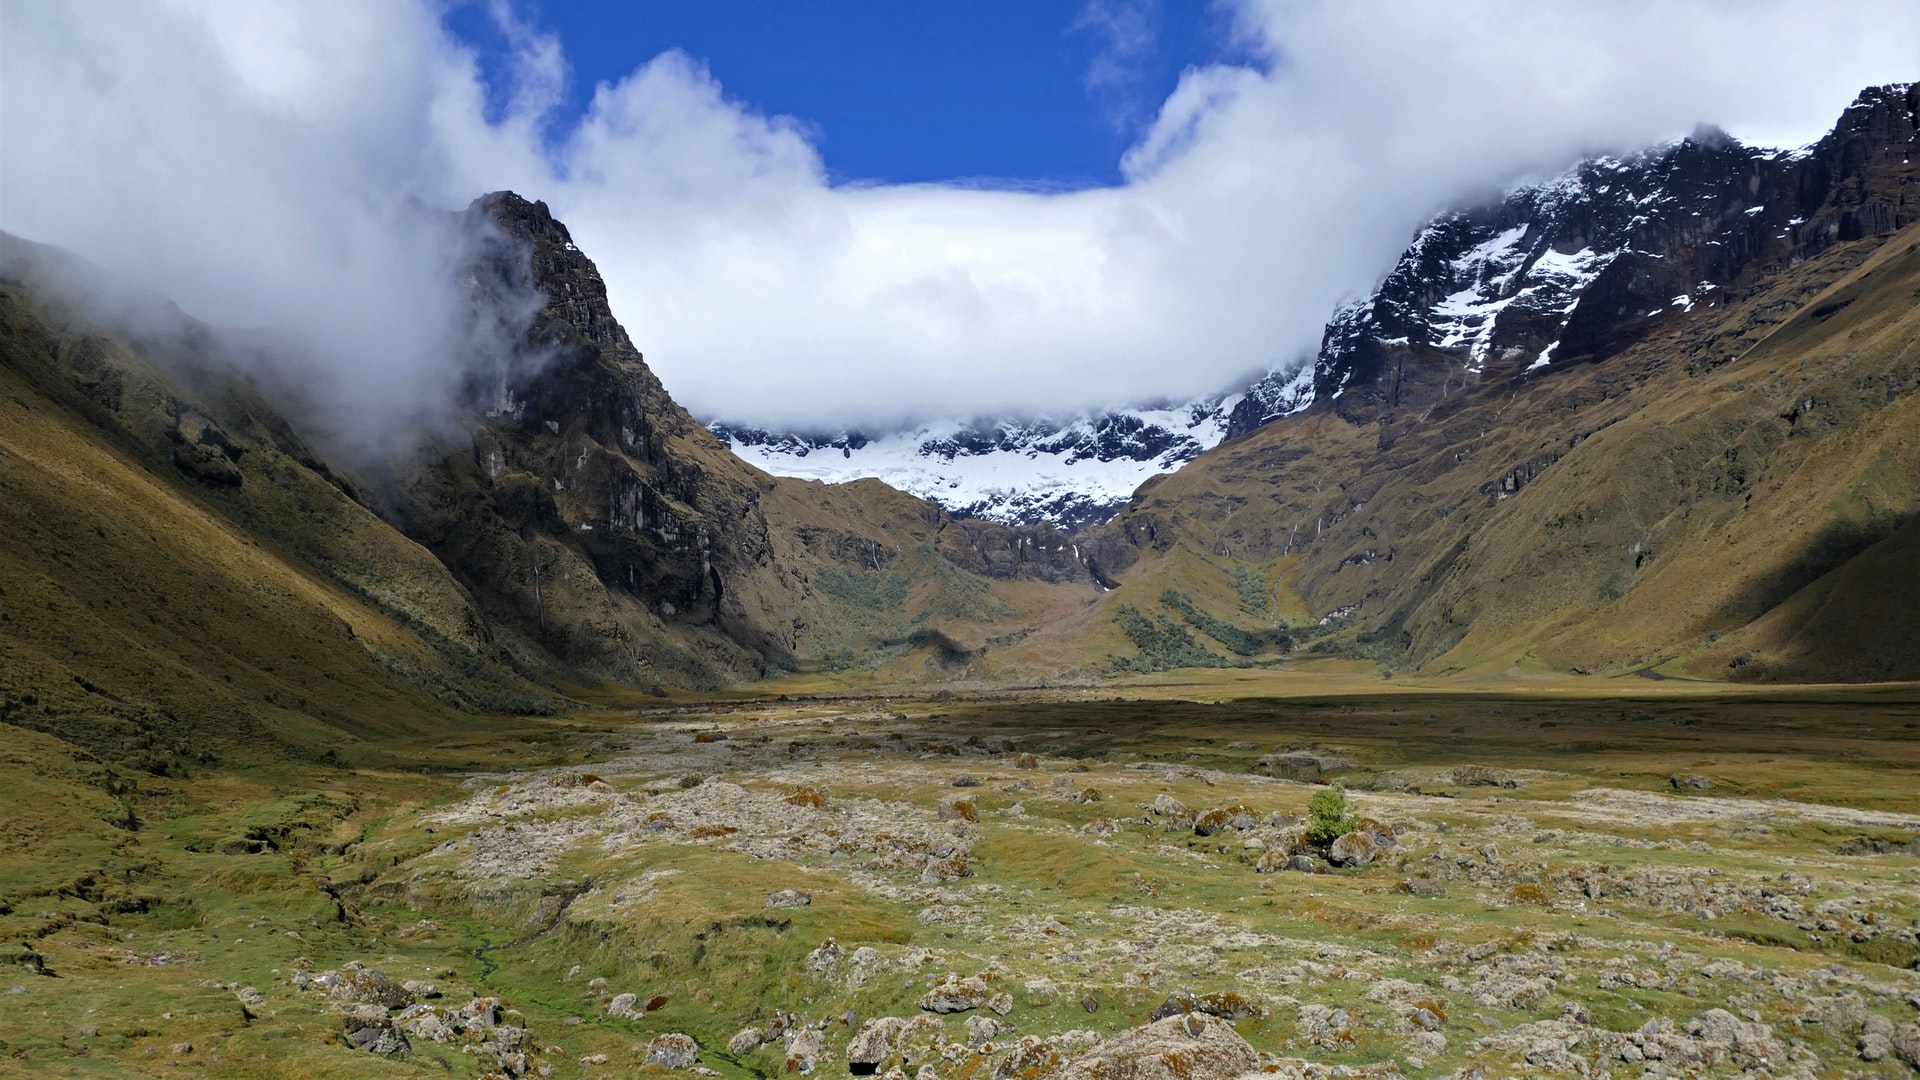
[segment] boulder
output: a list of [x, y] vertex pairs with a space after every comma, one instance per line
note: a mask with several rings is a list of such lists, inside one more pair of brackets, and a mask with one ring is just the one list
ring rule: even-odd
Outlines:
[[1337, 838], [1328, 850], [1329, 861], [1339, 867], [1358, 867], [1367, 865], [1379, 856], [1379, 847], [1370, 833], [1356, 830]]
[[1063, 1080], [1227, 1080], [1255, 1070], [1259, 1063], [1257, 1053], [1228, 1022], [1199, 1013], [1188, 1013], [1159, 1020], [1114, 1036], [1063, 1068], [1057, 1075]]
[[777, 891], [769, 896], [764, 906], [770, 909], [808, 906], [812, 903], [810, 892], [789, 888]]
[[902, 1043], [911, 1029], [910, 1020], [890, 1016], [871, 1019], [861, 1026], [846, 1047], [846, 1060], [850, 1071], [856, 1074], [867, 1074], [875, 1072], [889, 1059], [900, 1052]]
[[410, 1052], [411, 1047], [405, 1036], [390, 1019], [383, 1017], [372, 1017], [356, 1014], [349, 1014], [343, 1018], [343, 1024], [348, 1042], [357, 1049], [380, 1055], [390, 1055]]
[[648, 1043], [643, 1064], [660, 1066], [669, 1069], [680, 1069], [689, 1067], [697, 1063], [699, 1048], [697, 1042], [690, 1036], [683, 1033], [667, 1033], [656, 1036]]
[[761, 1028], [750, 1026], [737, 1031], [727, 1042], [727, 1053], [736, 1056], [744, 1055], [759, 1047], [766, 1040]]
[[934, 985], [921, 999], [919, 1004], [922, 1009], [931, 1012], [947, 1014], [975, 1009], [987, 1003], [990, 995], [990, 990], [984, 978], [976, 975], [963, 978], [956, 973], [949, 973], [942, 981]]

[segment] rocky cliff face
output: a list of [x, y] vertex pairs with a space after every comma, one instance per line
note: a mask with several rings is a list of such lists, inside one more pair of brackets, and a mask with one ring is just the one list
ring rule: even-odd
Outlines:
[[924, 547], [963, 574], [1087, 582], [1090, 574], [1048, 530], [1023, 533], [996, 526], [957, 529], [939, 509], [877, 486], [807, 492], [798, 481], [776, 480], [735, 457], [671, 398], [610, 312], [603, 279], [544, 204], [500, 192], [478, 201], [470, 212], [495, 222], [500, 232], [466, 278], [478, 313], [508, 309], [529, 288], [544, 296], [512, 354], [475, 363], [465, 388], [468, 446], [439, 445], [410, 474], [391, 516], [456, 571], [498, 622], [518, 628], [531, 645], [573, 667], [621, 678], [709, 686], [792, 666], [813, 651], [822, 632], [837, 641], [835, 596], [816, 588], [811, 575], [822, 566], [877, 575], [908, 550]]
[[1715, 306], [1834, 244], [1888, 234], [1920, 218], [1920, 200], [1911, 185], [1920, 89], [1911, 84], [1869, 88], [1845, 111], [1833, 131], [1811, 147], [1789, 152], [1745, 148], [1714, 128], [1703, 128], [1686, 140], [1629, 156], [1595, 158], [1554, 179], [1516, 188], [1495, 202], [1442, 215], [1424, 228], [1374, 293], [1343, 308], [1329, 321], [1306, 395], [1294, 376], [1274, 376], [1255, 385], [1233, 415], [1230, 434], [1238, 435], [1314, 401], [1355, 422], [1385, 418], [1389, 437], [1437, 403], [1480, 383], [1509, 383], [1616, 353], [1697, 304]]

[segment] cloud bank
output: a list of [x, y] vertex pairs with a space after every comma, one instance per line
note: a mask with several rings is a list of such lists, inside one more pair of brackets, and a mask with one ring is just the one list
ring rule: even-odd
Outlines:
[[491, 87], [428, 0], [270, 6], [212, 0], [97, 3], [0, 7], [0, 228], [73, 249], [219, 323], [269, 327], [299, 339], [321, 362], [314, 384], [381, 423], [402, 403], [446, 392], [444, 336], [459, 301], [435, 265], [447, 255], [417, 206], [456, 207], [499, 187], [546, 200], [607, 277], [616, 313], [675, 396], [701, 417], [814, 428], [963, 414], [1042, 413], [1200, 395], [1311, 353], [1331, 306], [1372, 283], [1432, 211], [1601, 150], [1636, 148], [1716, 121], [1749, 142], [1796, 143], [1816, 138], [1863, 85], [1920, 77], [1920, 9], [1905, 0], [1867, 0], [1834, 10], [1780, 1], [1542, 5], [1520, 0], [1462, 0], [1448, 4], [1237, 2], [1229, 6], [1247, 64], [1191, 68], [1124, 159], [1122, 185], [1066, 193], [954, 186], [833, 184], [803, 121], [766, 115], [726, 96], [719, 73], [672, 51], [597, 89], [583, 118], [563, 129], [556, 111], [568, 75], [561, 42], [496, 7], [513, 49], [510, 87]]

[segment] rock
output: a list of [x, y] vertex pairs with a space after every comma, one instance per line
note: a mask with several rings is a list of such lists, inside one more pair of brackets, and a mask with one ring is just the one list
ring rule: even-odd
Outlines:
[[788, 888], [777, 891], [769, 896], [764, 906], [771, 909], [780, 908], [793, 908], [811, 905], [811, 896], [810, 892]]
[[625, 1019], [634, 1019], [642, 1015], [641, 1011], [637, 1006], [638, 999], [635, 993], [621, 993], [613, 998], [609, 1003], [606, 1009], [607, 1014], [616, 1018]]
[[1265, 874], [1286, 871], [1309, 873], [1320, 872], [1320, 868], [1312, 857], [1303, 853], [1299, 854], [1290, 854], [1282, 847], [1272, 847], [1263, 852], [1255, 865], [1256, 872]]
[[242, 1004], [250, 1008], [264, 1007], [266, 1000], [265, 995], [255, 987], [247, 986], [236, 991], [235, 996]]
[[1913, 1070], [1920, 1071], [1920, 1024], [1908, 1023], [1894, 1029], [1888, 1038], [1895, 1055]]
[[171, 1045], [170, 1052], [175, 1055], [184, 1055], [192, 1053], [194, 1048], [190, 1042], [181, 1042]]
[[965, 1025], [967, 1033], [967, 1046], [977, 1049], [1005, 1032], [1013, 1030], [1011, 1026], [989, 1017], [977, 1015], [968, 1018]]
[[410, 994], [417, 1000], [436, 999], [441, 997], [442, 995], [436, 984], [421, 980], [407, 980], [401, 984], [403, 990]]
[[856, 1033], [846, 1046], [846, 1060], [850, 1071], [859, 1074], [877, 1072], [878, 1067], [900, 1052], [902, 1043], [911, 1029], [911, 1022], [902, 1018], [889, 1016], [868, 1020]]
[[1778, 1062], [1784, 1058], [1784, 1049], [1772, 1035], [1770, 1028], [1763, 1023], [1744, 1021], [1723, 1009], [1712, 1009], [1690, 1022], [1688, 1030], [1702, 1042], [1729, 1050], [1736, 1061], [1755, 1062], [1761, 1059]]
[[941, 820], [952, 821], [977, 822], [979, 816], [977, 806], [972, 800], [963, 798], [954, 798], [941, 803], [938, 813]]
[[1356, 830], [1334, 840], [1328, 851], [1329, 862], [1341, 867], [1358, 867], [1368, 865], [1379, 855], [1379, 848], [1370, 833]]
[[786, 1035], [786, 1071], [807, 1074], [812, 1072], [825, 1048], [825, 1036], [819, 1029], [811, 1027], [798, 1027], [789, 1029]]
[[1057, 1075], [1063, 1080], [1227, 1080], [1256, 1070], [1259, 1056], [1228, 1022], [1202, 1014], [1191, 1013], [1162, 1019], [1117, 1035], [1066, 1066]]
[[966, 788], [977, 787], [981, 785], [981, 781], [977, 778], [969, 775], [962, 775], [951, 782], [952, 787]]
[[1173, 995], [1151, 1013], [1149, 1018], [1154, 1021], [1192, 1013], [1199, 1013], [1223, 1019], [1244, 1019], [1259, 1015], [1259, 1007], [1243, 995], [1235, 991], [1224, 991], [1200, 995], [1184, 992]]
[[1421, 1030], [1412, 1034], [1407, 1040], [1408, 1049], [1416, 1054], [1432, 1057], [1442, 1054], [1446, 1051], [1448, 1043], [1446, 1036], [1438, 1031]]
[[923, 868], [919, 880], [924, 884], [939, 884], [972, 876], [972, 866], [964, 855], [954, 855], [944, 858], [930, 858]]
[[647, 1045], [644, 1061], [645, 1065], [657, 1065], [669, 1069], [687, 1068], [697, 1062], [699, 1048], [697, 1042], [690, 1036], [683, 1033], [666, 1033], [653, 1038]]
[[1246, 806], [1230, 806], [1204, 812], [1194, 819], [1193, 826], [1195, 833], [1202, 836], [1213, 835], [1229, 829], [1242, 832], [1255, 828], [1258, 824], [1258, 817]]
[[1397, 887], [1402, 893], [1425, 898], [1442, 897], [1446, 895], [1446, 885], [1444, 881], [1430, 876], [1419, 876], [1402, 880]]
[[1047, 1041], [1031, 1036], [1020, 1039], [996, 1067], [993, 1074], [994, 1080], [1043, 1077], [1053, 1074], [1066, 1062], [1061, 1050]]
[[986, 1007], [991, 1011], [999, 1015], [1004, 1016], [1010, 1013], [1014, 1006], [1014, 1000], [1010, 993], [1003, 992], [990, 997], [986, 1003]]
[[1443, 1022], [1440, 1016], [1431, 1009], [1421, 1006], [1416, 1006], [1408, 1012], [1406, 1019], [1416, 1028], [1423, 1031], [1436, 1031], [1441, 1027]]
[[760, 1028], [748, 1026], [735, 1033], [726, 1044], [728, 1053], [735, 1056], [744, 1055], [759, 1047], [766, 1040]]
[[1157, 796], [1149, 806], [1149, 814], [1164, 819], [1162, 825], [1169, 830], [1184, 829], [1190, 826], [1194, 817], [1184, 803], [1170, 795], [1164, 793]]
[[379, 969], [361, 968], [336, 971], [328, 971], [312, 977], [311, 985], [320, 987], [334, 1000], [342, 1003], [377, 1005], [386, 1009], [399, 1009], [415, 1003], [413, 995], [394, 982]]
[[1704, 776], [1676, 773], [1669, 777], [1670, 786], [1677, 790], [1709, 790], [1714, 786], [1710, 778]]
[[1506, 788], [1518, 788], [1520, 782], [1509, 772], [1480, 765], [1464, 765], [1455, 768], [1452, 772], [1452, 779], [1455, 784], [1462, 786], [1488, 786]]
[[390, 1055], [411, 1052], [411, 1046], [405, 1036], [390, 1019], [383, 1017], [371, 1017], [351, 1014], [343, 1017], [343, 1024], [348, 1042], [356, 1048], [373, 1054]]
[[976, 975], [963, 978], [955, 973], [949, 973], [920, 999], [919, 1005], [923, 1010], [945, 1014], [966, 1011], [980, 1007], [987, 1002], [990, 991], [984, 978]]
[[1036, 756], [1030, 753], [1021, 753], [1015, 757], [1015, 769], [1031, 770], [1040, 768]]

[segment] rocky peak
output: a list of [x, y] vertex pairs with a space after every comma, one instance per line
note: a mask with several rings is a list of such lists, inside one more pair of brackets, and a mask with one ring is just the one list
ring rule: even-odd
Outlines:
[[1623, 157], [1593, 157], [1555, 178], [1516, 187], [1494, 202], [1444, 213], [1424, 227], [1374, 293], [1340, 308], [1328, 323], [1308, 388], [1299, 372], [1272, 375], [1251, 387], [1231, 423], [1233, 436], [1316, 402], [1356, 422], [1421, 408], [1490, 381], [1535, 377], [1545, 369], [1611, 355], [1671, 317], [1742, 292], [1756, 281], [1837, 243], [1894, 231], [1920, 218], [1920, 201], [1908, 192], [1920, 173], [1913, 160], [1920, 91], [1905, 84], [1867, 89], [1842, 115], [1833, 131], [1811, 147], [1787, 152], [1746, 147], [1716, 127], [1704, 124], [1686, 139]]

